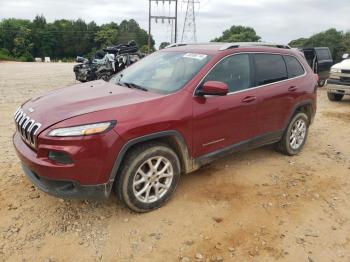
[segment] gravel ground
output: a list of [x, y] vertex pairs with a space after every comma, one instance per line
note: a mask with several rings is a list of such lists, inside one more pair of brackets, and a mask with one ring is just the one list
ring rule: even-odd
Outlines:
[[183, 176], [175, 195], [167, 205], [156, 211], [145, 214], [134, 214], [119, 205], [114, 196], [103, 202], [79, 201], [67, 201], [51, 197], [37, 190], [24, 176], [10, 140], [14, 130], [12, 115], [17, 106], [29, 98], [61, 86], [74, 83], [73, 64], [0, 63], [0, 142], [1, 146], [0, 169], [0, 261], [194, 261], [345, 261], [350, 260], [350, 99], [337, 103], [327, 101], [325, 90], [320, 89], [318, 95], [318, 112], [309, 134], [309, 138], [302, 153], [294, 157], [287, 157], [275, 152], [271, 146], [229, 156], [191, 174]]

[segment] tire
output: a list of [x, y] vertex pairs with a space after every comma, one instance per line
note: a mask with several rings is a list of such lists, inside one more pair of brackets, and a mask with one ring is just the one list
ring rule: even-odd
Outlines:
[[320, 80], [319, 79], [318, 84], [319, 87], [323, 87], [325, 85], [326, 81], [324, 80]]
[[[161, 143], [147, 143], [134, 148], [129, 152], [128, 152], [125, 158], [118, 174], [115, 188], [118, 199], [128, 208], [133, 211], [141, 213], [151, 211], [160, 207], [167, 202], [175, 190], [179, 181], [181, 171], [179, 158], [173, 150], [166, 145]], [[159, 178], [157, 178], [157, 173], [154, 172], [157, 170]], [[158, 172], [164, 171], [162, 175]], [[156, 166], [159, 160], [159, 167]], [[154, 169], [151, 169], [150, 162]]]
[[284, 133], [283, 137], [277, 144], [277, 150], [283, 154], [291, 156], [298, 154], [302, 149], [306, 141], [308, 133], [309, 127], [309, 121], [308, 116], [304, 113], [298, 111], [293, 117]]
[[336, 94], [329, 92], [327, 92], [328, 99], [331, 101], [341, 101], [344, 96], [345, 95], [340, 94]]

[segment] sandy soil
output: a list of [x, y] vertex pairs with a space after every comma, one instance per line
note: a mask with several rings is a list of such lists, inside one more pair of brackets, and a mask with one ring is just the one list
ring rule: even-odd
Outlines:
[[302, 153], [295, 157], [286, 157], [274, 151], [271, 146], [229, 156], [194, 173], [182, 177], [180, 184], [174, 196], [168, 204], [159, 210], [142, 215], [132, 213], [119, 205], [114, 197], [104, 202], [66, 201], [51, 197], [36, 190], [24, 176], [10, 140], [14, 130], [12, 114], [19, 104], [29, 98], [63, 85], [75, 83], [71, 64], [0, 63], [0, 143], [1, 147], [0, 164], [0, 261], [187, 261], [350, 261], [350, 98], [336, 104], [328, 101], [324, 90], [319, 90], [319, 109], [314, 124], [311, 128], [308, 141]]

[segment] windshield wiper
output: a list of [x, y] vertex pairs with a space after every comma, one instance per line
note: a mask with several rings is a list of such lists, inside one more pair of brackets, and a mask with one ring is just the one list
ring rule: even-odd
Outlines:
[[139, 85], [133, 83], [123, 82], [120, 81], [119, 84], [123, 86], [127, 86], [126, 87], [138, 89], [144, 91], [148, 91], [148, 89]]

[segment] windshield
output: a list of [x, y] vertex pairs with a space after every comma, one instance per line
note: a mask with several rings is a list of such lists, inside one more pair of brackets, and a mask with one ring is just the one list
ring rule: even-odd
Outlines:
[[180, 89], [196, 75], [199, 71], [209, 60], [210, 56], [202, 54], [178, 52], [163, 52], [157, 52], [141, 60], [132, 66], [124, 70], [112, 78], [110, 82], [132, 88], [135, 87], [147, 91], [151, 91], [166, 94], [172, 93]]

